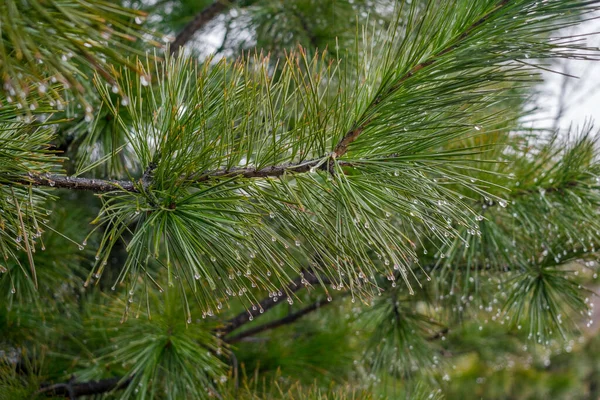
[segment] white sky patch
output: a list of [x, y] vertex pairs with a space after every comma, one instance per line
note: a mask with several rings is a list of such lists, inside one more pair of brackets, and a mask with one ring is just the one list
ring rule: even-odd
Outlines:
[[[572, 60], [564, 59], [553, 63], [551, 69], [570, 75], [576, 76], [578, 78], [570, 78], [560, 74], [543, 71], [544, 83], [537, 88], [539, 92], [538, 103], [540, 110], [534, 115], [536, 127], [553, 128], [559, 128], [566, 131], [572, 124], [572, 128], [583, 127], [585, 123], [595, 120], [600, 120], [600, 62], [589, 60]], [[554, 36], [567, 35], [579, 35], [600, 32], [600, 20], [596, 19], [584, 22]], [[588, 46], [600, 48], [600, 34], [595, 34], [584, 38]], [[600, 121], [596, 125], [600, 127]]]

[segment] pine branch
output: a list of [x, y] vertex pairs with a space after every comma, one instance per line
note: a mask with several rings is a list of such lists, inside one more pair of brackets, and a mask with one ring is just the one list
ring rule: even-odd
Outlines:
[[264, 324], [247, 330], [233, 336], [223, 339], [228, 343], [236, 343], [249, 336], [262, 332], [280, 327], [294, 322], [305, 315], [317, 310], [331, 303], [331, 301], [322, 302], [319, 300], [300, 310], [290, 314], [284, 317]]
[[237, 329], [255, 318], [259, 317], [265, 312], [279, 304], [288, 298], [291, 294], [300, 290], [309, 285], [325, 282], [327, 281], [312, 273], [305, 270], [303, 273], [288, 284], [286, 289], [281, 291], [282, 295], [275, 297], [268, 297], [259, 302], [255, 309], [244, 311], [227, 321], [225, 327], [220, 330], [221, 335], [225, 335]]
[[218, 0], [209, 6], [196, 15], [193, 20], [189, 22], [177, 36], [171, 44], [170, 50], [172, 55], [176, 55], [179, 51], [180, 47], [186, 44], [194, 35], [198, 31], [219, 14], [229, 7], [229, 3], [222, 0]]
[[36, 186], [60, 188], [75, 190], [81, 190], [90, 191], [98, 193], [103, 193], [118, 190], [124, 190], [130, 192], [137, 192], [138, 190], [132, 181], [118, 180], [108, 180], [74, 177], [51, 174], [39, 175], [41, 174], [30, 174], [17, 179], [11, 179], [11, 182], [23, 184], [30, 184]]
[[43, 384], [37, 394], [43, 394], [47, 396], [59, 396], [68, 397], [71, 399], [75, 399], [80, 396], [101, 394], [125, 388], [130, 384], [131, 378], [124, 379], [121, 377], [117, 377], [94, 381], [90, 381], [78, 383], [71, 382], [46, 385]]
[[[452, 44], [431, 56], [430, 58], [416, 65], [401, 77], [397, 81], [392, 87], [383, 94], [376, 97], [370, 104], [365, 113], [366, 114], [370, 112], [388, 96], [395, 92], [402, 84], [418, 72], [436, 63], [439, 58], [449, 53], [460, 46], [461, 42], [468, 38], [473, 31], [489, 19], [500, 9], [509, 3], [509, 0], [502, 0], [497, 7], [482, 17], [465, 30]], [[368, 126], [372, 122], [373, 118], [371, 117], [364, 122], [348, 131], [337, 145], [334, 150], [336, 157], [340, 157], [346, 153], [350, 144], [354, 142]]]
[[[52, 174], [31, 174], [18, 179], [11, 179], [12, 182], [24, 184], [31, 184], [35, 186], [50, 187], [77, 190], [84, 190], [98, 193], [102, 193], [120, 190], [131, 192], [138, 192], [138, 190], [132, 181], [120, 180], [106, 180], [64, 176]], [[318, 166], [323, 163], [322, 159], [316, 159], [307, 161], [295, 163], [288, 163], [257, 169], [253, 167], [221, 169], [205, 172], [200, 174], [195, 178], [191, 178], [196, 182], [204, 182], [214, 178], [227, 178], [231, 177], [250, 178], [255, 178], [278, 177], [288, 173], [305, 173]], [[342, 166], [349, 166], [355, 164], [350, 162], [337, 162]], [[324, 165], [323, 169], [328, 166]]]

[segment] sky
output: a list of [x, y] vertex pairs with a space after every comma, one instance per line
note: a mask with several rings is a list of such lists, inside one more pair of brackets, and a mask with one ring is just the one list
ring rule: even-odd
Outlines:
[[[594, 119], [600, 120], [600, 62], [589, 60], [560, 60], [552, 64], [551, 69], [574, 76], [568, 77], [555, 73], [543, 71], [544, 82], [537, 87], [540, 95], [538, 103], [540, 110], [535, 117], [536, 123], [546, 127], [556, 127], [566, 131], [571, 127], [580, 127]], [[573, 28], [559, 33], [559, 35], [565, 34], [578, 35], [600, 32], [600, 19], [594, 19], [582, 23]], [[600, 48], [600, 33], [582, 38], [589, 46]], [[596, 125], [600, 129], [600, 122]], [[595, 18], [600, 18], [598, 13]], [[560, 117], [556, 122], [558, 114]]]

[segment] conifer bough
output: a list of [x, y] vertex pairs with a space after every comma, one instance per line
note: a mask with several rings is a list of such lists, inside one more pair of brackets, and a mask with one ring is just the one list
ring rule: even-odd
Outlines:
[[[600, 10], [600, 1], [465, 0], [359, 1], [337, 1], [311, 16], [312, 0], [236, 2], [237, 12], [223, 13], [231, 3], [210, 1], [179, 34], [170, 51], [140, 58], [125, 58], [148, 50], [157, 35], [134, 19], [145, 14], [94, 0], [31, 1], [39, 14], [26, 10], [27, 1], [1, 4], [1, 69], [12, 79], [0, 99], [0, 289], [7, 294], [7, 307], [0, 312], [1, 351], [47, 346], [52, 366], [40, 366], [40, 380], [9, 362], [4, 386], [39, 394], [76, 396], [111, 392], [123, 398], [150, 397], [291, 398], [345, 398], [354, 390], [365, 390], [366, 398], [409, 387], [414, 398], [435, 396], [435, 392], [411, 387], [419, 379], [430, 389], [459, 375], [438, 361], [479, 341], [490, 340], [476, 348], [523, 358], [522, 345], [548, 347], [576, 332], [579, 315], [592, 314], [587, 286], [595, 279], [596, 246], [600, 240], [600, 170], [598, 144], [590, 125], [570, 135], [524, 128], [530, 87], [539, 80], [538, 68], [556, 58], [591, 59], [599, 54], [579, 37], [554, 32], [576, 25]], [[240, 50], [235, 61], [172, 56], [206, 23], [219, 13], [228, 30], [221, 48]], [[59, 14], [71, 22], [57, 25], [57, 40], [71, 52], [63, 59], [45, 39], [48, 17]], [[332, 39], [325, 28], [345, 20], [349, 9], [366, 28]], [[263, 52], [248, 53], [244, 35], [255, 35], [256, 43], [266, 43], [264, 33], [273, 34], [273, 44]], [[281, 49], [280, 45], [301, 34], [316, 48]], [[33, 351], [16, 355], [20, 364], [32, 361], [36, 371], [41, 358]], [[330, 387], [331, 376], [361, 387]], [[67, 137], [63, 158], [51, 146]], [[287, 34], [276, 27], [283, 21], [297, 21]], [[152, 17], [147, 24], [168, 22], [167, 15]], [[164, 4], [130, 3], [159, 10]], [[174, 12], [190, 3], [169, 2]], [[335, 49], [334, 54], [317, 53], [316, 47]], [[278, 60], [263, 56], [271, 51], [284, 56]], [[91, 233], [81, 221], [94, 219]], [[251, 21], [251, 28], [240, 28], [238, 21]], [[268, 371], [281, 367], [284, 378]], [[374, 12], [367, 20], [362, 10]]]

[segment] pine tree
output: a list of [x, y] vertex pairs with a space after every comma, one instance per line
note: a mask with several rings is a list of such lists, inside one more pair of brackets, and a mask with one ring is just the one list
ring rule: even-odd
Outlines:
[[[597, 243], [600, 239], [600, 148], [592, 124], [563, 132], [531, 125], [533, 87], [556, 58], [595, 59], [599, 51], [586, 45], [585, 37], [560, 33], [600, 12], [600, 1], [574, 0], [326, 0], [206, 1], [0, 0], [0, 292], [5, 299], [0, 310], [0, 399], [57, 397], [219, 399], [519, 398], [595, 398], [598, 370], [592, 358], [597, 342], [586, 339], [581, 326], [592, 325]], [[220, 36], [221, 44], [208, 51], [201, 38]]]

